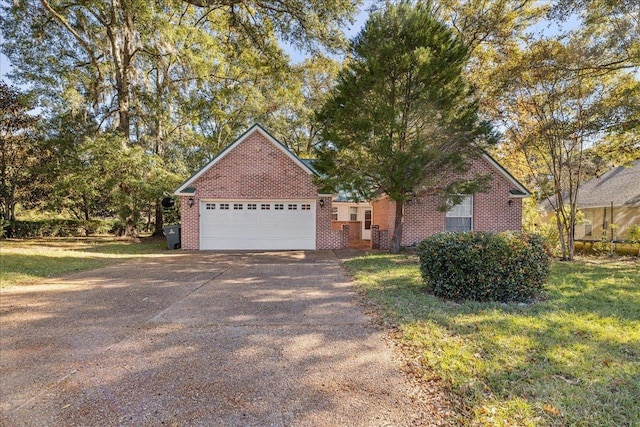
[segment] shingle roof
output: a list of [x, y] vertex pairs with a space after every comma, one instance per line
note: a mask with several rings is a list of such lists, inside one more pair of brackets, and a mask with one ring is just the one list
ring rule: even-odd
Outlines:
[[[608, 171], [602, 175], [591, 179], [581, 184], [578, 193], [577, 204], [578, 208], [590, 208], [610, 206], [612, 204], [617, 207], [624, 206], [640, 206], [640, 160], [636, 160], [630, 167], [619, 166]], [[539, 204], [546, 210], [551, 210], [551, 204], [547, 198]]]
[[613, 202], [613, 206], [640, 206], [640, 160], [636, 160], [631, 167], [620, 166], [610, 170], [599, 177], [594, 178], [582, 184], [578, 194], [578, 207], [597, 207], [608, 206]]

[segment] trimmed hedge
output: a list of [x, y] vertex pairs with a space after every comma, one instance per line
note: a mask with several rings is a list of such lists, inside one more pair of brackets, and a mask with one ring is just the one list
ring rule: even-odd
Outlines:
[[442, 298], [456, 300], [497, 301], [503, 302], [518, 301], [528, 301], [540, 295], [549, 275], [550, 259], [543, 240], [540, 236], [528, 234], [472, 232], [466, 233], [438, 233], [422, 241], [419, 245], [420, 269], [425, 283], [433, 294]]
[[85, 236], [95, 234], [107, 234], [113, 231], [114, 221], [104, 220], [93, 220], [87, 221], [81, 220], [59, 219], [50, 219], [52, 220], [29, 221], [10, 221], [5, 226], [5, 236], [13, 238], [55, 237], [70, 237]]

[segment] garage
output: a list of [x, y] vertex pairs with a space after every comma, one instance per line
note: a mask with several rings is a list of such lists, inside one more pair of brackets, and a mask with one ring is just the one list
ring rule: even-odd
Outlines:
[[315, 182], [318, 175], [312, 166], [314, 161], [308, 159], [302, 160], [260, 126], [256, 124], [225, 148], [198, 171], [177, 188], [174, 194], [180, 197], [181, 248], [187, 250], [302, 250], [337, 249], [346, 246], [348, 240], [342, 230], [332, 230], [331, 207], [332, 194]]
[[316, 248], [316, 200], [200, 200], [200, 237], [199, 248], [206, 250], [311, 250]]

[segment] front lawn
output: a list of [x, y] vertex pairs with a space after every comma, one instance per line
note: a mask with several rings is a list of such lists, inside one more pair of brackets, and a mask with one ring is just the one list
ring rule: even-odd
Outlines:
[[380, 254], [351, 260], [346, 263], [359, 288], [374, 307], [382, 320], [399, 329], [398, 339], [406, 350], [408, 359], [418, 363], [420, 375], [429, 380], [439, 380], [452, 394], [460, 415], [456, 423], [478, 425], [523, 425], [640, 426], [640, 263], [634, 260], [615, 262], [582, 261], [554, 264], [544, 300], [528, 305], [466, 302], [460, 304], [441, 300], [423, 292], [417, 257]]
[[101, 267], [134, 257], [145, 256], [152, 256], [163, 252], [166, 247], [164, 240], [154, 240], [147, 243], [111, 238], [48, 238], [44, 239], [18, 239], [0, 240], [0, 290], [16, 286], [38, 283], [44, 278], [54, 277], [69, 273]]

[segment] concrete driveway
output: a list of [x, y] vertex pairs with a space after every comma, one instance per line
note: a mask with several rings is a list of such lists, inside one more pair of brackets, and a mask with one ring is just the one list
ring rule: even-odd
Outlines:
[[13, 289], [0, 294], [0, 424], [8, 426], [112, 425], [241, 426], [330, 426], [436, 425], [443, 420], [422, 392], [408, 381], [382, 332], [376, 329], [358, 304], [358, 300], [333, 251], [319, 252], [241, 253], [181, 252], [81, 273], [37, 285]]

